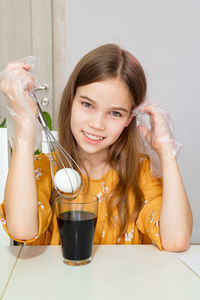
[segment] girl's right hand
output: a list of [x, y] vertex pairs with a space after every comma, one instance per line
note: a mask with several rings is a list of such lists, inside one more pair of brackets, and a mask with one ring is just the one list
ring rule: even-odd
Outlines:
[[29, 93], [32, 89], [36, 87], [36, 80], [32, 74], [28, 71], [31, 69], [31, 65], [25, 62], [21, 61], [12, 62], [7, 65], [4, 71], [0, 72], [0, 88], [6, 97], [7, 103], [10, 108], [14, 114], [11, 115], [14, 117], [30, 117], [30, 115], [36, 116], [38, 112], [37, 110], [37, 106], [35, 102], [31, 97]]
[[36, 105], [35, 99], [33, 99], [30, 93], [37, 85], [37, 79], [30, 71], [36, 61], [35, 57], [28, 57], [18, 61], [9, 63], [6, 67], [0, 74], [0, 89], [4, 94], [6, 99], [7, 113], [6, 119], [7, 123], [9, 140], [12, 147], [14, 149], [25, 151], [38, 147], [40, 143], [40, 139], [41, 127], [37, 118], [38, 112], [37, 103]]

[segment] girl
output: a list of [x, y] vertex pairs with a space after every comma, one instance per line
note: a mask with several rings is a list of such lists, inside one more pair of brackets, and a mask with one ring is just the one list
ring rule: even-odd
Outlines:
[[[94, 241], [95, 244], [139, 244], [153, 242], [161, 249], [169, 251], [182, 251], [188, 248], [192, 230], [192, 214], [174, 153], [175, 142], [166, 121], [166, 114], [154, 104], [147, 102], [143, 104], [146, 93], [146, 81], [143, 69], [140, 64], [133, 55], [114, 44], [106, 44], [95, 49], [83, 57], [74, 70], [63, 92], [58, 121], [59, 142], [81, 167], [84, 171], [89, 194], [99, 195], [100, 199], [98, 219]], [[36, 84], [36, 80], [30, 72], [31, 65], [22, 60], [8, 65], [2, 76], [1, 88], [6, 96], [8, 105], [12, 112], [14, 128], [13, 133], [13, 151], [5, 191], [5, 200], [1, 207], [1, 214], [6, 221], [4, 227], [7, 232], [13, 239], [30, 245], [47, 244], [59, 244], [60, 240], [58, 232], [55, 212], [52, 204], [54, 199], [48, 156], [41, 154], [33, 157], [34, 141], [38, 129], [37, 110], [29, 92]], [[139, 113], [149, 114], [151, 121], [151, 130], [141, 125], [139, 129], [151, 147], [159, 157], [162, 170], [162, 180], [151, 175], [149, 156], [141, 154], [140, 141], [135, 116]]]

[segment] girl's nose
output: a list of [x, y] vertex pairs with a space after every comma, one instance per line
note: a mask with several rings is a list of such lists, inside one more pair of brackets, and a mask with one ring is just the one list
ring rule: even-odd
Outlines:
[[100, 130], [104, 130], [105, 126], [104, 125], [104, 117], [100, 114], [96, 115], [98, 114], [94, 114], [93, 118], [91, 118], [89, 122], [89, 126], [95, 129]]

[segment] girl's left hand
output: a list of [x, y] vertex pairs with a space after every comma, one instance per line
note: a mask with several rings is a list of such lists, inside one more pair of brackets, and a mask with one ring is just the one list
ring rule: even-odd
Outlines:
[[[140, 131], [143, 135], [151, 148], [156, 151], [162, 161], [171, 158], [175, 157], [175, 156], [179, 150], [181, 145], [175, 141], [174, 133], [173, 130], [172, 121], [168, 113], [158, 107], [156, 103], [152, 102], [146, 101], [135, 109], [133, 112], [137, 117], [137, 121], [138, 125]], [[149, 115], [150, 121], [149, 127], [146, 121], [144, 115]]]

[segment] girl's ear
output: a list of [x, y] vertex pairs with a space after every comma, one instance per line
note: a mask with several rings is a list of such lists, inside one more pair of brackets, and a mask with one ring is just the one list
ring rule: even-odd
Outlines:
[[125, 124], [125, 127], [127, 127], [130, 123], [132, 120], [134, 116], [135, 118], [135, 115], [131, 112], [128, 119], [127, 120]]

